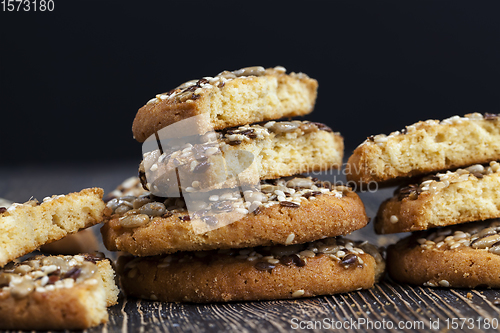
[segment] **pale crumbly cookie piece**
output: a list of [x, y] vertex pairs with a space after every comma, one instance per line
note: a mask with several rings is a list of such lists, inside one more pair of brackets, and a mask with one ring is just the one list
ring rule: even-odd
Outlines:
[[247, 301], [300, 298], [327, 295], [371, 288], [383, 274], [385, 263], [378, 249], [367, 242], [356, 242], [340, 237], [325, 239], [310, 243], [287, 246], [280, 246], [206, 251], [198, 252], [181, 252], [171, 255], [141, 258], [130, 256], [123, 256], [118, 259], [118, 271], [124, 292], [128, 295], [146, 299], [170, 302], [197, 302], [201, 303], [212, 302]]
[[219, 188], [229, 188], [244, 184], [257, 184], [262, 179], [273, 179], [304, 173], [326, 170], [341, 166], [343, 155], [343, 137], [338, 133], [334, 133], [327, 125], [306, 121], [271, 121], [266, 123], [241, 126], [217, 132], [211, 132], [181, 146], [175, 140], [171, 145], [163, 144], [161, 148], [145, 154], [139, 170], [140, 175], [144, 188], [159, 196], [178, 196], [179, 186], [188, 191], [207, 191]]
[[386, 201], [380, 206], [375, 223], [375, 231], [381, 234], [425, 230], [431, 228], [500, 217], [500, 163], [493, 161], [484, 166], [480, 164], [471, 166], [465, 169], [459, 169], [453, 172], [449, 171], [425, 177], [419, 184], [413, 184], [396, 189], [395, 196]]
[[32, 257], [22, 262], [12, 262], [0, 270], [0, 329], [25, 330], [49, 330], [84, 329], [107, 322], [108, 318], [107, 307], [116, 304], [119, 290], [115, 283], [115, 274], [110, 262], [101, 254], [83, 254], [74, 256], [40, 256]]
[[422, 121], [406, 127], [403, 131], [394, 132], [387, 136], [382, 134], [370, 137], [357, 147], [348, 161], [346, 168], [348, 180], [354, 181], [365, 185], [373, 181], [378, 182], [383, 182], [461, 167], [477, 164], [481, 164], [500, 159], [500, 115], [472, 113], [463, 117], [455, 116], [441, 121], [433, 120]]
[[[296, 244], [339, 235], [344, 235], [365, 226], [368, 221], [362, 201], [350, 188], [342, 186], [332, 186], [310, 178], [292, 178], [275, 180], [270, 183], [262, 183], [260, 191], [243, 193], [245, 200], [233, 193], [213, 194], [207, 199], [196, 201], [196, 197], [188, 202], [189, 212], [186, 208], [186, 202], [180, 198], [165, 199], [147, 195], [136, 198], [127, 197], [110, 201], [107, 206], [114, 211], [101, 230], [105, 246], [110, 250], [118, 250], [127, 252], [137, 256], [147, 256], [184, 251], [191, 251], [234, 248], [278, 244]], [[228, 218], [231, 223], [225, 223], [221, 216]]]
[[420, 232], [408, 237], [389, 247], [387, 254], [387, 269], [392, 279], [399, 282], [434, 287], [447, 287], [468, 288], [485, 287], [500, 288], [500, 277], [498, 273], [500, 269], [500, 219], [479, 222], [475, 222], [438, 229], [432, 232]]
[[58, 254], [75, 255], [81, 253], [86, 253], [98, 251], [99, 247], [97, 239], [92, 229], [84, 229], [74, 234], [70, 234], [63, 238], [57, 241], [40, 246], [40, 251], [45, 253], [54, 254]]
[[317, 81], [302, 73], [294, 73], [286, 74], [286, 69], [280, 66], [266, 69], [258, 66], [245, 68], [231, 72], [225, 71], [213, 77], [207, 77], [197, 80], [191, 80], [168, 92], [157, 95], [138, 111], [133, 123], [133, 133], [136, 140], [143, 142], [149, 137], [163, 128], [177, 122], [196, 116], [206, 114], [207, 116], [202, 123], [196, 123], [201, 134], [213, 129], [217, 130], [257, 122], [282, 118], [306, 115], [313, 110], [317, 94]]
[[105, 205], [102, 200], [103, 190], [99, 188], [89, 188], [76, 193], [65, 195], [46, 197], [40, 205], [35, 199], [23, 204], [14, 203], [8, 209], [0, 208], [0, 268], [12, 260], [35, 250], [44, 244], [61, 239], [67, 235], [96, 224], [102, 222]]

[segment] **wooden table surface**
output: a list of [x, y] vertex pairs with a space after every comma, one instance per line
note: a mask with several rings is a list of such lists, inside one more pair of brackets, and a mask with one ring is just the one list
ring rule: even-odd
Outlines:
[[[495, 305], [500, 295], [497, 290], [482, 290], [431, 288], [396, 284], [386, 279], [371, 289], [335, 295], [288, 301], [241, 302], [207, 305], [167, 303], [122, 298], [119, 303], [109, 309], [110, 319], [107, 324], [91, 329], [86, 332], [248, 332], [285, 332], [300, 328], [312, 331], [322, 331], [329, 329], [340, 332], [427, 332], [431, 330], [437, 332], [477, 332], [500, 331], [500, 308]], [[125, 162], [101, 165], [72, 164], [47, 166], [0, 167], [0, 197], [19, 202], [27, 201], [32, 196], [39, 199], [49, 195], [67, 193], [94, 186], [102, 187], [107, 192], [111, 191], [124, 179], [136, 174], [137, 162]], [[372, 193], [360, 193], [369, 216], [374, 217], [380, 202], [392, 194], [393, 188], [388, 188]], [[395, 242], [402, 235], [380, 236], [374, 235], [373, 228], [370, 223], [367, 227], [350, 235], [352, 239], [365, 239], [382, 246]], [[341, 174], [321, 175], [321, 179], [344, 180]]]

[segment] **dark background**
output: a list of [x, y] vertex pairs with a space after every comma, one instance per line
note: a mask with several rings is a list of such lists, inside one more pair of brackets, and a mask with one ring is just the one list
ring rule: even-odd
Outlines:
[[141, 145], [132, 139], [131, 125], [137, 110], [157, 93], [165, 92], [190, 79], [215, 75], [224, 69], [233, 70], [249, 66], [285, 66], [288, 71], [304, 72], [319, 81], [319, 93], [315, 111], [307, 119], [326, 123], [345, 137], [347, 155], [369, 135], [394, 131], [416, 121], [431, 118], [439, 119], [475, 111], [500, 113], [500, 7], [498, 2], [446, 1], [366, 1], [249, 1], [245, 2], [177, 1], [109, 1], [55, 0], [55, 10], [51, 12], [0, 12], [0, 76], [1, 80], [0, 165], [9, 166], [68, 162], [75, 163], [91, 162], [96, 163], [141, 160]]

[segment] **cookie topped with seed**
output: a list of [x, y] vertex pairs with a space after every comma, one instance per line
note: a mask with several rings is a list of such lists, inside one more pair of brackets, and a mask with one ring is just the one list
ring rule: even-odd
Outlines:
[[138, 111], [133, 124], [133, 132], [135, 139], [142, 143], [149, 137], [167, 126], [189, 118], [204, 115], [202, 120], [196, 122], [197, 130], [201, 135], [211, 130], [216, 130], [286, 117], [292, 117], [306, 115], [312, 111], [315, 103], [317, 92], [317, 81], [302, 73], [294, 73], [286, 74], [286, 69], [280, 66], [266, 69], [260, 66], [243, 68], [233, 71], [224, 71], [212, 77], [205, 77], [189, 81], [165, 93], [159, 94], [150, 100]]
[[413, 235], [402, 240], [388, 248], [387, 257], [388, 271], [392, 279], [402, 283], [407, 283], [435, 287], [447, 287], [470, 288], [483, 287], [500, 288], [500, 277], [497, 273], [500, 268], [500, 219], [479, 222], [475, 222], [442, 228], [425, 232], [418, 232]]
[[326, 295], [369, 288], [381, 277], [384, 271], [385, 262], [378, 248], [366, 242], [356, 242], [341, 237], [324, 239], [309, 243], [286, 246], [271, 246], [237, 249], [230, 249], [195, 252], [180, 252], [170, 255], [143, 258], [130, 256], [121, 256], [118, 260], [118, 270], [123, 288], [126, 294], [140, 298], [170, 302], [217, 302], [299, 298]]
[[188, 197], [176, 198], [163, 198], [148, 194], [137, 197], [130, 196], [114, 199], [107, 203], [112, 213], [105, 218], [107, 222], [101, 229], [104, 243], [109, 250], [120, 250], [139, 256], [146, 256], [183, 251], [237, 248], [278, 244], [296, 244], [339, 235], [344, 235], [365, 226], [368, 221], [363, 204], [357, 195], [348, 187], [332, 184], [308, 177], [293, 177], [262, 181], [259, 189], [247, 190], [243, 192], [222, 190], [205, 193], [191, 193]]
[[106, 322], [108, 318], [107, 307], [116, 304], [119, 291], [114, 280], [115, 275], [110, 263], [102, 253], [95, 253], [70, 256], [35, 256], [20, 262], [11, 262], [0, 270], [0, 329], [58, 330], [67, 329], [83, 329]]
[[435, 172], [478, 164], [483, 164], [495, 160], [500, 160], [500, 115], [473, 113], [463, 117], [455, 116], [441, 121], [435, 120], [421, 121], [407, 127], [403, 130], [394, 132], [389, 135], [382, 134], [370, 137], [357, 147], [348, 161], [346, 168], [349, 180], [366, 185], [373, 181], [382, 183]]
[[219, 188], [228, 188], [256, 184], [262, 179], [273, 179], [297, 174], [327, 170], [341, 166], [343, 155], [343, 137], [338, 133], [334, 133], [327, 125], [306, 121], [270, 121], [260, 124], [246, 125], [209, 133], [189, 139], [189, 143], [179, 144], [178, 140], [162, 141], [160, 147], [145, 153], [139, 171], [144, 188], [159, 196], [179, 196], [179, 188], [186, 192], [207, 191]]
[[500, 217], [500, 198], [497, 193], [500, 186], [500, 163], [492, 161], [485, 165], [478, 164], [462, 169], [435, 174], [423, 178], [420, 182], [404, 186], [397, 189], [393, 197], [387, 200], [380, 206], [375, 223], [375, 231], [382, 234], [423, 230], [431, 228]]

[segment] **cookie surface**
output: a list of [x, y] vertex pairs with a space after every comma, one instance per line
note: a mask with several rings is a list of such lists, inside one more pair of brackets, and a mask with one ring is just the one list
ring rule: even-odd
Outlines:
[[392, 279], [398, 282], [435, 287], [447, 287], [468, 288], [483, 287], [500, 288], [500, 282], [500, 234], [500, 221], [496, 219], [482, 222], [476, 222], [439, 229], [433, 232], [418, 233], [402, 240], [388, 248], [387, 257], [387, 269]]
[[500, 186], [500, 166], [498, 162], [493, 161], [485, 165], [474, 165], [465, 169], [459, 169], [453, 172], [440, 173], [423, 178], [422, 182], [399, 188], [393, 198], [386, 201], [380, 206], [375, 223], [375, 231], [380, 234], [423, 230], [440, 226], [444, 226], [500, 217], [500, 195], [498, 190]]
[[324, 124], [305, 121], [271, 121], [263, 124], [246, 125], [217, 132], [211, 132], [180, 147], [175, 140], [171, 146], [162, 141], [162, 147], [145, 154], [140, 169], [144, 186], [156, 195], [165, 197], [172, 196], [179, 196], [179, 185], [184, 189], [208, 191], [219, 188], [229, 188], [244, 184], [257, 184], [262, 179], [273, 179], [290, 176], [295, 174], [327, 170], [341, 165], [343, 154], [343, 138]]
[[[107, 206], [113, 210], [113, 214], [106, 218], [107, 222], [101, 229], [105, 246], [110, 250], [118, 250], [127, 252], [137, 256], [147, 256], [184, 251], [236, 248], [265, 245], [302, 243], [322, 238], [346, 234], [365, 226], [368, 221], [363, 204], [358, 196], [349, 188], [342, 186], [332, 186], [310, 178], [291, 177], [287, 179], [281, 179], [261, 184], [261, 192], [244, 193], [245, 200], [232, 194], [211, 195], [207, 201], [194, 201], [189, 204], [193, 207], [190, 215], [185, 206], [185, 201], [180, 198], [163, 199], [147, 195], [137, 198], [129, 197], [111, 200]], [[219, 227], [221, 211], [234, 222]], [[207, 224], [214, 228], [203, 229]]]
[[346, 168], [348, 170], [347, 179], [366, 185], [372, 181], [379, 182], [393, 181], [399, 178], [404, 178], [477, 164], [481, 164], [500, 159], [500, 119], [499, 115], [473, 113], [461, 117], [455, 116], [441, 121], [433, 120], [422, 121], [406, 127], [402, 132], [393, 132], [389, 136], [383, 135], [372, 136], [357, 147], [349, 159]]
[[12, 262], [0, 270], [0, 329], [33, 330], [48, 330], [83, 329], [106, 322], [108, 318], [107, 307], [116, 304], [119, 291], [114, 281], [115, 274], [109, 261], [101, 256], [88, 254], [73, 256], [36, 256], [19, 263]]
[[283, 67], [279, 66], [274, 68], [250, 67], [231, 72], [225, 71], [214, 77], [206, 77], [202, 79], [189, 81], [167, 93], [157, 95], [138, 111], [133, 124], [133, 132], [135, 139], [142, 143], [149, 137], [163, 128], [177, 122], [196, 116], [205, 114], [208, 116], [201, 123], [197, 123], [198, 129], [201, 134], [211, 130], [216, 130], [268, 120], [305, 115], [312, 111], [315, 103], [317, 92], [317, 81], [302, 73], [292, 73], [288, 75]]
[[35, 250], [42, 245], [60, 239], [69, 234], [75, 233], [79, 230], [102, 222], [105, 205], [102, 200], [103, 190], [99, 188], [89, 188], [76, 193], [45, 198], [40, 205], [35, 199], [24, 204], [13, 204], [7, 209], [0, 209], [0, 267], [12, 260]]
[[131, 256], [121, 256], [118, 261], [118, 270], [123, 288], [127, 295], [147, 299], [171, 302], [218, 302], [287, 299], [328, 295], [372, 287], [384, 271], [384, 262], [377, 248], [365, 242], [353, 242], [340, 237], [325, 239], [311, 243], [286, 246], [248, 248], [237, 250], [217, 250], [205, 252], [180, 252], [172, 255], [140, 258]]

